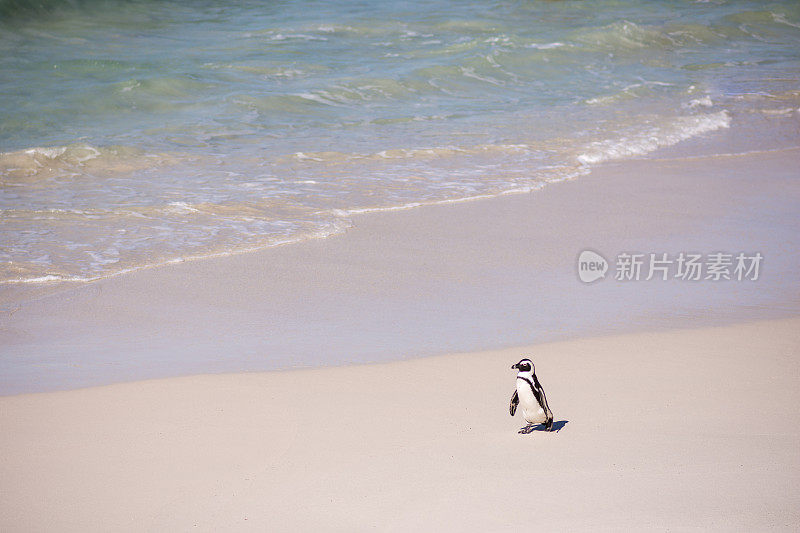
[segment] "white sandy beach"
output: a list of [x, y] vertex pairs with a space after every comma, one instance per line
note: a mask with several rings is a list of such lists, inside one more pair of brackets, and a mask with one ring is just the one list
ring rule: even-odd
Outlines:
[[[0, 529], [7, 531], [121, 531], [252, 530], [256, 531], [563, 530], [794, 530], [800, 520], [800, 359], [800, 319], [786, 319], [715, 328], [596, 338], [488, 352], [443, 356], [391, 363], [297, 371], [188, 377], [124, 384], [66, 392], [0, 398], [0, 479]], [[513, 389], [514, 372], [509, 368], [523, 353], [534, 357], [560, 432], [518, 435], [521, 419], [508, 417], [507, 403]]]
[[[3, 329], [3, 394], [129, 381], [100, 387], [0, 397], [0, 531], [190, 530], [325, 531], [438, 529], [459, 531], [536, 530], [795, 530], [800, 520], [800, 346], [797, 274], [796, 150], [744, 156], [634, 161], [605, 167], [579, 180], [553, 185], [531, 195], [367, 216], [343, 236], [243, 255], [145, 270], [77, 287], [45, 291], [16, 289], [5, 292]], [[582, 285], [574, 272], [576, 253], [588, 245], [603, 251], [760, 250], [768, 259], [758, 282], [604, 282]], [[523, 422], [506, 411], [515, 382], [511, 365], [525, 355], [532, 357], [561, 431], [517, 434]], [[403, 361], [266, 372], [207, 374], [265, 368], [267, 363], [317, 353], [319, 361], [352, 348], [353, 356], [336, 364], [395, 359]], [[451, 348], [481, 344], [496, 347], [486, 351]], [[414, 358], [437, 350], [451, 355]], [[140, 381], [146, 377], [200, 375]]]

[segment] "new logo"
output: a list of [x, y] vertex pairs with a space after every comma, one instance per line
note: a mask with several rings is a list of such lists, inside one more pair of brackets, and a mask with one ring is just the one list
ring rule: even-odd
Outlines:
[[578, 257], [578, 275], [581, 281], [585, 283], [590, 283], [605, 277], [609, 265], [605, 258], [596, 252], [589, 250], [583, 250]]

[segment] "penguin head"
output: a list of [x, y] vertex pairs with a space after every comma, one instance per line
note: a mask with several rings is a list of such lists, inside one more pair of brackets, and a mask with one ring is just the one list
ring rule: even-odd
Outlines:
[[530, 359], [524, 358], [510, 368], [517, 369], [521, 372], [534, 372], [534, 365]]

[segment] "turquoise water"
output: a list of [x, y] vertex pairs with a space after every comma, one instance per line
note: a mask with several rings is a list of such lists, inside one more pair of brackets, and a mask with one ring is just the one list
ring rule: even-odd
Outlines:
[[[796, 144], [800, 109], [800, 5], [796, 2], [465, 2], [450, 0], [419, 2], [145, 2], [53, 0], [25, 8], [24, 2], [0, 1], [0, 282], [44, 282], [91, 279], [173, 261], [239, 252], [346, 231], [353, 213], [535, 190], [547, 183], [577, 177], [599, 162], [646, 154], [656, 149], [733, 128], [746, 129], [751, 136]], [[781, 139], [773, 126], [781, 121]]]

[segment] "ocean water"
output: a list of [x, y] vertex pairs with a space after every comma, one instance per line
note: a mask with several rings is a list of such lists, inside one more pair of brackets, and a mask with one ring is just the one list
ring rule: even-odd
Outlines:
[[32, 3], [0, 0], [0, 283], [91, 280], [139, 268], [334, 235], [350, 227], [352, 214], [536, 190], [548, 183], [581, 176], [603, 161], [644, 155], [660, 148], [737, 128], [766, 146], [798, 143], [800, 128], [800, 2], [595, 1], [591, 2], [482, 1], [370, 2], [339, 0], [323, 2], [52, 0]]

